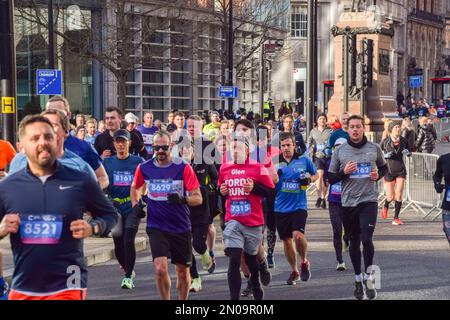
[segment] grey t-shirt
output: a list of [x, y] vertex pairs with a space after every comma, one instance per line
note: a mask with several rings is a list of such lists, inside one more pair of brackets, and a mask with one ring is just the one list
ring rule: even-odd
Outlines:
[[358, 163], [358, 171], [346, 176], [342, 182], [342, 206], [347, 207], [355, 207], [361, 203], [368, 202], [378, 202], [378, 197], [377, 182], [370, 179], [370, 173], [375, 166], [378, 169], [386, 165], [382, 150], [377, 144], [368, 141], [364, 146], [358, 149], [351, 146], [347, 143], [343, 144], [334, 151], [332, 157], [329, 172], [336, 173], [343, 171], [347, 163], [351, 161]]

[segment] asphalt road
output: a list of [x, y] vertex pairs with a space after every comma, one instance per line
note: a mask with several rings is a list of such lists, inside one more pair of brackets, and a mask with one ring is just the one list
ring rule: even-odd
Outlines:
[[[421, 215], [409, 211], [403, 218], [406, 224], [400, 227], [392, 226], [389, 221], [378, 221], [374, 238], [376, 252], [374, 263], [380, 267], [381, 277], [378, 300], [450, 300], [450, 278], [447, 273], [450, 268], [450, 252], [448, 243], [443, 234], [441, 221], [432, 222], [423, 220]], [[265, 288], [265, 299], [278, 300], [310, 300], [353, 299], [354, 278], [348, 253], [343, 256], [349, 268], [346, 272], [335, 272], [336, 264], [334, 250], [332, 246], [331, 228], [328, 217], [327, 211], [314, 209], [310, 211], [307, 227], [307, 236], [309, 243], [309, 258], [311, 262], [312, 278], [307, 282], [300, 282], [295, 286], [286, 286], [285, 281], [289, 275], [290, 270], [283, 254], [282, 243], [278, 240], [275, 255], [276, 268], [271, 269], [273, 279], [269, 286]], [[138, 255], [136, 266], [137, 277], [135, 281], [136, 287], [133, 291], [120, 289], [122, 274], [115, 260], [89, 268], [88, 300], [112, 300], [116, 299], [133, 300], [155, 300], [159, 299], [155, 282], [154, 270], [149, 250]], [[219, 244], [217, 252], [217, 268], [215, 274], [207, 274], [205, 270], [200, 272], [203, 282], [203, 290], [198, 293], [190, 293], [189, 300], [227, 300], [229, 296], [227, 281], [227, 261]], [[172, 298], [176, 299], [176, 281], [174, 269], [171, 265], [170, 270], [172, 277]], [[244, 278], [242, 290], [245, 286]]]

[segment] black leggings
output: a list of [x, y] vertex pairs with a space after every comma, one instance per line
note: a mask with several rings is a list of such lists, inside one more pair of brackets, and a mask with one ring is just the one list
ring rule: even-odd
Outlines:
[[274, 204], [274, 200], [276, 200], [272, 197], [270, 197], [265, 199], [264, 211], [265, 215], [265, 222], [268, 229], [267, 232], [267, 239], [268, 255], [273, 255], [274, 250], [276, 243], [276, 225], [275, 221]]
[[363, 248], [363, 255], [365, 267], [366, 269], [373, 264], [373, 259], [375, 250], [372, 239], [377, 219], [377, 202], [365, 202], [367, 203], [362, 203], [355, 207], [343, 207], [343, 213], [345, 230], [348, 230], [349, 234], [350, 247], [349, 251], [355, 274], [357, 275], [361, 274], [361, 252], [360, 247], [362, 242]]
[[135, 267], [136, 255], [135, 240], [138, 228], [129, 228], [125, 227], [126, 223], [127, 216], [122, 216], [123, 222], [123, 228], [122, 235], [118, 237], [113, 237], [114, 244], [115, 248], [115, 254], [117, 259], [119, 263], [125, 271], [125, 277], [130, 278]]
[[[200, 254], [204, 254], [206, 252], [207, 248], [206, 242], [209, 225], [207, 223], [203, 224], [192, 224], [192, 244], [195, 251]], [[191, 278], [198, 278], [199, 276], [198, 271], [196, 265], [196, 260], [194, 254], [192, 254], [192, 264], [190, 268], [190, 272]]]
[[[342, 205], [339, 203], [329, 202], [329, 213], [333, 231], [333, 242], [336, 254], [336, 258], [339, 263], [343, 263], [342, 248], [342, 244], [343, 222], [343, 212]], [[345, 231], [344, 233], [344, 237], [348, 237]], [[343, 240], [346, 241], [346, 239]]]
[[[242, 279], [241, 278], [240, 265], [241, 259], [242, 249], [238, 248], [227, 248], [226, 250], [229, 257], [228, 280], [229, 287], [230, 291], [230, 300], [239, 300], [240, 296], [241, 283]], [[249, 255], [246, 253], [244, 253], [245, 261], [249, 268], [251, 273], [250, 280], [253, 287], [260, 287], [259, 276], [259, 265], [256, 255]]]

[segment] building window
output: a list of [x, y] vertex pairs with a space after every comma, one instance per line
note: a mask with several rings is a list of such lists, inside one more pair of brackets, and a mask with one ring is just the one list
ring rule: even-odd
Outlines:
[[306, 38], [307, 36], [307, 7], [305, 6], [293, 6], [292, 8], [291, 21], [291, 36], [297, 38]]

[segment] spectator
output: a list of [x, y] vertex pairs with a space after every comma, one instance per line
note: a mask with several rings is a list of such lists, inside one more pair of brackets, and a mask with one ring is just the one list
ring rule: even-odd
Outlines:
[[439, 101], [437, 105], [436, 106], [436, 114], [438, 118], [442, 118], [446, 117], [447, 107], [444, 103], [443, 99], [439, 99]]
[[87, 131], [85, 126], [83, 125], [81, 125], [77, 127], [75, 131], [75, 135], [78, 139], [83, 140], [85, 140]]
[[106, 130], [106, 126], [104, 120], [100, 120], [98, 123], [98, 131], [100, 134], [104, 132]]
[[383, 119], [384, 121], [384, 132], [383, 130], [381, 141], [385, 140], [390, 134], [389, 129], [389, 125], [392, 121], [392, 119], [385, 119], [387, 118]]
[[434, 149], [437, 138], [437, 134], [433, 125], [428, 123], [429, 118], [425, 117], [421, 117], [419, 120], [419, 125], [417, 138], [415, 146], [416, 146], [417, 152], [427, 153], [431, 153]]
[[436, 106], [430, 105], [430, 107], [428, 109], [429, 114], [434, 117], [438, 116], [437, 115], [437, 111], [435, 107]]
[[405, 98], [401, 91], [398, 91], [397, 97], [396, 97], [398, 109], [400, 112], [400, 106], [402, 106], [404, 102]]
[[85, 138], [84, 140], [88, 142], [92, 145], [94, 145], [96, 137], [101, 133], [98, 131], [97, 130], [97, 122], [93, 117], [86, 122], [86, 133]]
[[413, 151], [417, 150], [415, 149], [416, 133], [413, 127], [412, 122], [410, 118], [407, 117], [403, 119], [401, 127], [401, 136], [405, 138], [408, 142], [408, 150]]
[[278, 113], [279, 119], [281, 119], [285, 116], [283, 115], [288, 115], [292, 114], [293, 110], [292, 109], [285, 100], [282, 103]]

